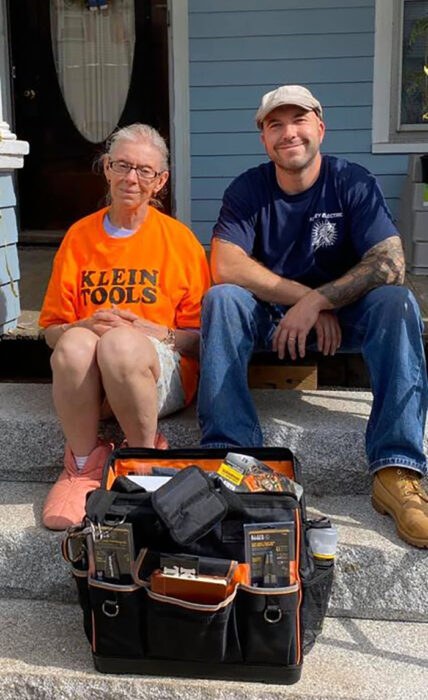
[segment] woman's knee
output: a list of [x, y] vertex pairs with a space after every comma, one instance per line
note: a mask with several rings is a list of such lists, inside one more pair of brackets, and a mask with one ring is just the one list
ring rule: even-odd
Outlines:
[[156, 364], [157, 356], [153, 345], [149, 338], [135, 328], [119, 327], [110, 330], [101, 337], [97, 347], [97, 359], [98, 365], [102, 374], [112, 372], [117, 376], [125, 377], [136, 369], [140, 372], [154, 372], [156, 369]]
[[86, 371], [89, 365], [94, 362], [98, 338], [93, 332], [87, 329], [75, 327], [68, 330], [61, 336], [57, 342], [51, 357], [51, 366], [54, 373], [65, 372], [70, 372], [82, 370]]

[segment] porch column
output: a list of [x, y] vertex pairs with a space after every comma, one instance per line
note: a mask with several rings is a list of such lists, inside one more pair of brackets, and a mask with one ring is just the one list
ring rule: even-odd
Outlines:
[[[6, 70], [1, 70], [0, 75], [0, 334], [16, 328], [17, 322], [20, 312], [18, 281], [20, 277], [17, 250], [17, 244], [18, 234], [16, 216], [16, 201], [13, 174], [17, 168], [22, 168], [24, 164], [24, 156], [30, 151], [28, 142], [18, 140], [6, 121], [3, 122], [4, 106], [9, 104], [8, 86], [4, 82], [9, 79]], [[7, 52], [3, 6], [0, 6], [0, 55], [3, 59]]]

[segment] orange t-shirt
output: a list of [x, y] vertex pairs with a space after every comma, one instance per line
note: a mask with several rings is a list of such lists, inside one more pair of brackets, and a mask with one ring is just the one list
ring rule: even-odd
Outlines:
[[[47, 327], [54, 324], [69, 323], [92, 316], [97, 309], [116, 307], [129, 310], [150, 321], [173, 328], [199, 328], [201, 301], [210, 283], [208, 266], [204, 250], [194, 235], [186, 226], [149, 206], [147, 218], [137, 232], [127, 238], [114, 238], [105, 233], [103, 219], [107, 209], [103, 209], [76, 222], [68, 231], [55, 257], [53, 269], [40, 316], [40, 326]], [[198, 362], [182, 355], [181, 362], [183, 387], [188, 403], [196, 391]]]

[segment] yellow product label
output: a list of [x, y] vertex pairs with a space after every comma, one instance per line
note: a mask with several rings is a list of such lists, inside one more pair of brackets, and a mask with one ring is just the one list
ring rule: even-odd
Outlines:
[[240, 472], [234, 469], [225, 463], [222, 463], [217, 472], [222, 477], [236, 485], [240, 485], [244, 475]]

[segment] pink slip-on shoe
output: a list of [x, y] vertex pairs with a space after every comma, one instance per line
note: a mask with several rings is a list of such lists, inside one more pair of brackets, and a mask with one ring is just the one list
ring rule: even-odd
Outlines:
[[99, 444], [91, 453], [83, 469], [78, 471], [71, 448], [66, 444], [64, 462], [64, 468], [57, 481], [51, 489], [48, 494], [43, 507], [42, 521], [45, 527], [55, 530], [64, 530], [71, 526], [81, 522], [85, 514], [86, 497], [89, 492], [100, 487], [105, 462], [113, 447], [112, 445]]
[[166, 437], [159, 431], [157, 431], [155, 437], [155, 442], [154, 446], [156, 449], [165, 450], [169, 448], [169, 444]]

